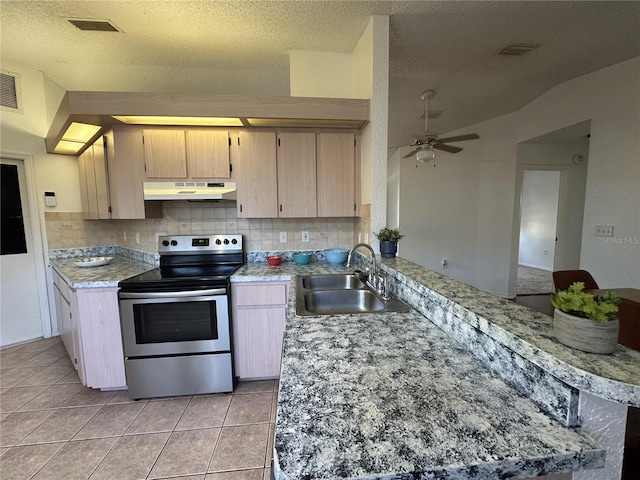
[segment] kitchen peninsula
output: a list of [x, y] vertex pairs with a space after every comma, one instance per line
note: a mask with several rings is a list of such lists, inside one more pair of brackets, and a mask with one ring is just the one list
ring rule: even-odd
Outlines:
[[[274, 444], [274, 475], [280, 479], [409, 477], [436, 478], [524, 478], [574, 470], [573, 478], [619, 479], [622, 447], [627, 406], [640, 404], [640, 353], [621, 347], [612, 355], [604, 357], [570, 350], [552, 339], [550, 318], [400, 259], [383, 261], [382, 269], [392, 277], [392, 289], [416, 310], [406, 314], [339, 315], [311, 317], [295, 317], [295, 283], [291, 281]], [[323, 264], [312, 264], [299, 273], [294, 266], [269, 267], [249, 263], [233, 276], [231, 282], [285, 280]], [[608, 431], [599, 433], [592, 414], [602, 407], [610, 410]]]

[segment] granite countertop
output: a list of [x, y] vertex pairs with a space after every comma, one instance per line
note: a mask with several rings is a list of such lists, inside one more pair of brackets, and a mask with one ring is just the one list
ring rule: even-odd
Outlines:
[[[621, 345], [614, 354], [606, 355], [587, 353], [562, 345], [553, 337], [553, 321], [551, 317], [472, 287], [400, 258], [382, 260], [382, 268], [393, 273], [398, 278], [402, 291], [406, 285], [419, 296], [422, 304], [432, 303], [443, 307], [448, 317], [455, 316], [458, 320], [496, 340], [500, 344], [574, 388], [586, 391], [600, 397], [640, 408], [640, 352]], [[430, 320], [456, 337], [460, 342], [468, 345], [472, 343], [459, 326], [452, 326], [451, 319], [442, 315], [428, 314]]]
[[566, 427], [546, 414], [524, 394], [510, 386], [466, 349], [417, 312], [376, 314], [299, 317], [295, 315], [295, 276], [300, 274], [342, 272], [348, 269], [322, 262], [301, 266], [286, 262], [277, 267], [248, 263], [232, 276], [232, 282], [278, 280], [291, 282], [276, 424], [274, 472], [279, 479], [348, 478], [372, 478], [419, 473], [450, 478], [494, 478], [513, 474], [522, 477], [604, 466], [605, 450], [577, 430]]
[[117, 254], [113, 254], [113, 261], [107, 265], [95, 267], [78, 267], [73, 264], [81, 257], [59, 258], [53, 258], [50, 260], [53, 268], [63, 277], [71, 287], [76, 289], [81, 288], [116, 287], [120, 281], [156, 268], [156, 265], [136, 260], [124, 255]]
[[429, 478], [480, 479], [534, 476], [604, 466], [605, 450], [576, 430], [568, 428], [546, 415], [528, 398], [506, 383], [460, 345], [418, 313], [407, 314], [340, 315], [302, 318], [289, 315], [285, 339], [276, 423], [274, 472], [279, 479], [378, 478], [419, 473]]

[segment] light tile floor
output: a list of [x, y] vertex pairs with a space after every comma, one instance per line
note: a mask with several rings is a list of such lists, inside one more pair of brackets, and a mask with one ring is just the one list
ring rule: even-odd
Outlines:
[[128, 399], [125, 392], [101, 392], [82, 386], [59, 337], [36, 341], [0, 351], [0, 478], [15, 480], [27, 479], [44, 480], [107, 480], [161, 479], [204, 480], [269, 480], [277, 391], [277, 381], [240, 382], [233, 394], [217, 394], [134, 401]]

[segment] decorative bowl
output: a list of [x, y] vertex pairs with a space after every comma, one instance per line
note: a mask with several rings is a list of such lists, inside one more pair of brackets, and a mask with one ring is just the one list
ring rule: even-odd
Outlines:
[[335, 248], [331, 249], [326, 249], [324, 252], [326, 261], [331, 264], [340, 264], [345, 262], [347, 258], [349, 250], [342, 248]]
[[280, 265], [281, 260], [281, 256], [279, 255], [272, 255], [266, 257], [266, 260], [269, 265], [274, 266]]
[[113, 259], [113, 257], [108, 257], [104, 256], [102, 257], [97, 257], [83, 258], [77, 261], [74, 261], [74, 265], [78, 267], [87, 268], [101, 266], [109, 264]]
[[292, 256], [295, 263], [300, 265], [304, 265], [309, 264], [312, 254], [311, 252], [297, 252], [292, 255]]

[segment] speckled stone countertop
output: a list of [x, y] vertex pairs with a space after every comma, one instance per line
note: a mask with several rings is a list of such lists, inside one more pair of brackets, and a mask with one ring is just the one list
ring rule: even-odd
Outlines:
[[[604, 466], [604, 450], [576, 429], [567, 428], [547, 415], [524, 394], [508, 384], [448, 335], [415, 311], [405, 314], [337, 315], [299, 318], [295, 314], [295, 284], [292, 280], [290, 293], [276, 424], [274, 474], [281, 479], [374, 478], [416, 475], [420, 478], [477, 479], [525, 477]], [[232, 276], [232, 282], [248, 281], [289, 280], [300, 274], [344, 272], [346, 267], [329, 265], [323, 262], [302, 266], [286, 262], [277, 268], [262, 264], [247, 264]]]
[[107, 265], [95, 267], [77, 267], [73, 263], [83, 257], [60, 258], [53, 258], [50, 260], [53, 267], [67, 282], [74, 289], [83, 288], [117, 287], [119, 281], [142, 273], [156, 268], [156, 265], [140, 261], [124, 255], [117, 254], [113, 254], [113, 261]]
[[573, 388], [585, 391], [605, 399], [640, 407], [640, 352], [618, 344], [618, 350], [610, 355], [586, 353], [563, 345], [553, 337], [553, 319], [548, 316], [454, 280], [405, 260], [397, 258], [382, 260], [383, 269], [391, 273], [397, 278], [402, 297], [414, 295], [412, 304], [433, 322], [463, 344], [471, 345], [471, 339], [461, 326], [466, 326], [478, 330], [500, 344]]

